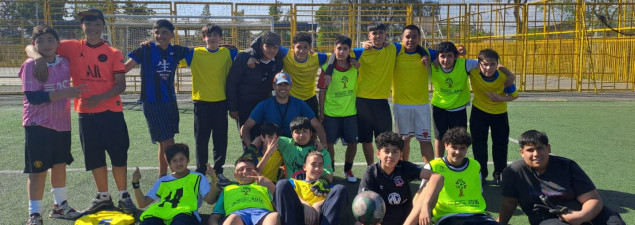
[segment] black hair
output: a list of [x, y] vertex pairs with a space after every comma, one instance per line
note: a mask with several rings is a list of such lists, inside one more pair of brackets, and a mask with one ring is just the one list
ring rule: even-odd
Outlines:
[[310, 33], [306, 32], [300, 32], [296, 34], [295, 34], [292, 40], [292, 43], [295, 44], [299, 42], [306, 42], [310, 45], [312, 45], [312, 37]]
[[491, 49], [485, 49], [481, 51], [480, 52], [478, 56], [478, 61], [480, 62], [487, 59], [492, 59], [498, 62], [499, 58], [499, 56], [497, 52]]
[[60, 40], [58, 35], [56, 31], [51, 27], [47, 25], [41, 24], [43, 25], [39, 25], [33, 28], [32, 39], [34, 41], [40, 36], [46, 34], [50, 34], [59, 42]]
[[165, 150], [165, 153], [164, 153], [168, 162], [178, 153], [183, 153], [188, 160], [189, 160], [189, 149], [188, 145], [182, 143], [179, 143], [168, 146]]
[[388, 131], [380, 134], [377, 136], [375, 141], [376, 143], [377, 149], [378, 151], [383, 148], [387, 147], [388, 145], [392, 145], [397, 147], [398, 149], [402, 151], [404, 147], [404, 140], [397, 134], [393, 132]]
[[310, 121], [307, 117], [303, 117], [301, 116], [293, 119], [290, 123], [290, 129], [292, 132], [296, 130], [303, 129], [308, 129], [312, 131], [313, 131], [313, 128]]
[[273, 123], [267, 122], [262, 125], [260, 129], [260, 135], [264, 136], [269, 135], [273, 135], [280, 136], [282, 135], [282, 131], [280, 127], [277, 125]]
[[403, 28], [402, 33], [406, 30], [410, 30], [415, 31], [420, 35], [418, 36], [421, 36], [421, 32], [419, 28], [420, 27], [415, 26], [417, 25], [412, 24], [410, 25], [408, 25]]
[[529, 145], [535, 145], [540, 144], [545, 145], [549, 145], [549, 141], [547, 135], [543, 132], [542, 132], [535, 130], [529, 130], [521, 134], [521, 135], [518, 140], [521, 150], [524, 146]]
[[384, 23], [376, 21], [375, 21], [371, 23], [370, 23], [367, 28], [368, 32], [376, 31], [383, 30], [381, 31], [386, 31], [387, 29]]
[[219, 36], [223, 36], [222, 31], [222, 29], [218, 26], [213, 23], [209, 23], [204, 26], [203, 27], [201, 31], [201, 35], [204, 36], [208, 35], [209, 34], [215, 33], [219, 35]]
[[160, 19], [155, 22], [153, 26], [153, 29], [156, 29], [165, 28], [171, 31], [172, 32], [174, 32], [175, 29], [173, 24], [169, 21], [165, 19]]
[[335, 43], [335, 45], [340, 44], [345, 44], [349, 46], [349, 48], [352, 47], [352, 40], [346, 36], [342, 35], [338, 35], [336, 38]]
[[471, 135], [467, 131], [464, 127], [455, 127], [450, 129], [443, 135], [442, 140], [445, 144], [451, 144], [464, 145], [468, 147], [471, 145], [472, 141]]
[[239, 157], [236, 161], [234, 165], [235, 166], [240, 163], [243, 162], [243, 163], [247, 163], [251, 164], [255, 167], [256, 165], [254, 159], [253, 159], [249, 156], [242, 156], [240, 157]]
[[454, 44], [455, 43], [449, 42], [442, 42], [437, 46], [436, 50], [437, 52], [437, 56], [443, 53], [450, 53], [450, 52], [454, 53], [455, 57], [458, 57], [458, 50]]
[[280, 35], [270, 31], [266, 31], [261, 34], [261, 42], [264, 46], [264, 44], [271, 46], [280, 46], [281, 44], [281, 39]]

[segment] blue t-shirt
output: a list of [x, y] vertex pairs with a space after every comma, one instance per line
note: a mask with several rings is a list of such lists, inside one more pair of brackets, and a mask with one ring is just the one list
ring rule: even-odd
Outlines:
[[149, 45], [141, 46], [128, 54], [129, 57], [134, 60], [137, 64], [141, 64], [141, 93], [140, 100], [147, 102], [167, 102], [176, 101], [176, 97], [174, 87], [174, 77], [179, 61], [185, 58], [190, 51], [188, 47], [170, 44], [166, 50], [159, 48], [154, 41]]
[[270, 122], [279, 126], [283, 132], [283, 136], [291, 137], [291, 131], [289, 126], [291, 121], [298, 116], [302, 116], [306, 117], [310, 120], [315, 117], [314, 113], [308, 105], [303, 101], [289, 95], [289, 101], [285, 104], [279, 104], [273, 96], [260, 102], [252, 111], [249, 117], [259, 124]]

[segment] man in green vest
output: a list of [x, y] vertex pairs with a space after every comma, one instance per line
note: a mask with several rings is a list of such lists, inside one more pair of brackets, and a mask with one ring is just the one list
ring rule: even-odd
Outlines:
[[223, 224], [232, 224], [249, 225], [264, 224], [279, 225], [280, 221], [279, 214], [274, 211], [272, 200], [275, 189], [275, 185], [269, 180], [256, 172], [256, 166], [252, 158], [247, 156], [243, 156], [236, 161], [234, 175], [239, 184], [234, 184], [226, 186], [221, 193], [210, 218], [207, 224], [214, 225], [218, 225], [223, 217], [225, 217]]
[[420, 212], [410, 214], [405, 224], [433, 224], [433, 220], [438, 225], [466, 224], [495, 225], [499, 223], [485, 213], [486, 204], [482, 194], [481, 178], [480, 173], [480, 164], [476, 160], [465, 157], [468, 149], [471, 143], [471, 137], [464, 127], [456, 127], [449, 130], [445, 134], [442, 139], [448, 154], [443, 158], [438, 158], [433, 160], [424, 166], [424, 170], [429, 170], [436, 174], [441, 174], [443, 179], [434, 180], [432, 179], [426, 185], [425, 178], [421, 185], [426, 187], [421, 189], [414, 199], [414, 205], [413, 212]]

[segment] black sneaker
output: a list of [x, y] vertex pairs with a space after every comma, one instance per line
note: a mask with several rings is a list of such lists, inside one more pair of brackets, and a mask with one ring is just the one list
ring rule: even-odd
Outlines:
[[118, 208], [123, 212], [127, 214], [134, 214], [138, 212], [139, 211], [137, 207], [135, 206], [130, 197], [129, 193], [125, 193], [121, 196], [123, 197], [118, 201]]
[[500, 185], [501, 181], [501, 175], [499, 173], [495, 173], [494, 175], [493, 173], [494, 180], [494, 184], [498, 186]]
[[26, 225], [41, 225], [43, 224], [43, 220], [40, 214], [38, 213], [34, 213], [29, 215], [29, 219], [26, 221]]
[[99, 194], [97, 194], [97, 196], [92, 200], [91, 201], [90, 205], [87, 209], [83, 210], [83, 214], [93, 214], [100, 211], [114, 208], [114, 203], [113, 205], [112, 199], [104, 200], [101, 199]]

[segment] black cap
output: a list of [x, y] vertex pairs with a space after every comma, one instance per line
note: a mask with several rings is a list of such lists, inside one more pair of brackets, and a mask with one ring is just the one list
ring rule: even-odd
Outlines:
[[105, 25], [105, 20], [103, 14], [100, 10], [93, 8], [90, 8], [77, 14], [81, 22], [88, 18], [94, 17], [101, 20]]

